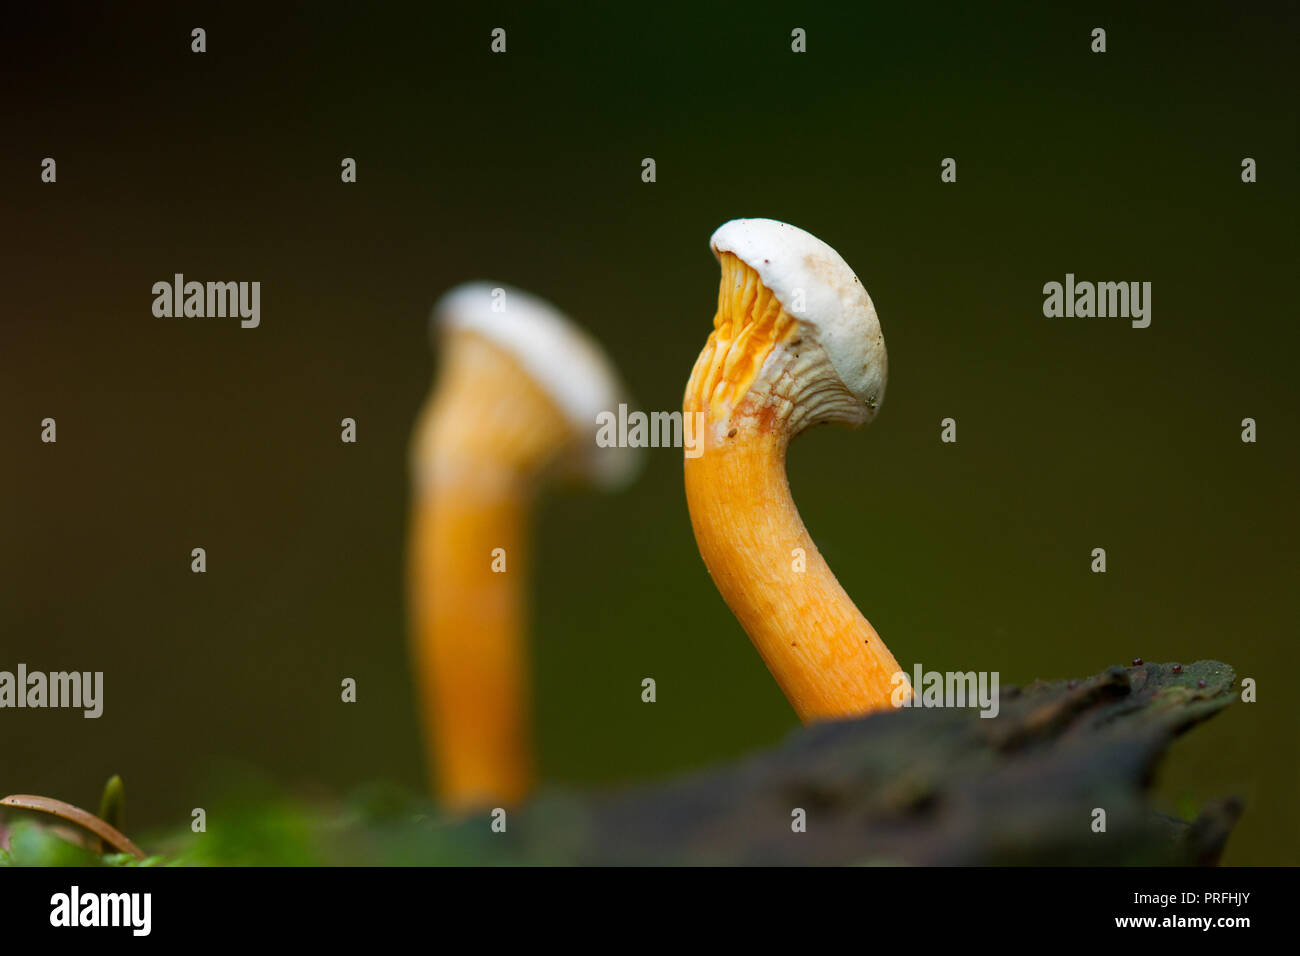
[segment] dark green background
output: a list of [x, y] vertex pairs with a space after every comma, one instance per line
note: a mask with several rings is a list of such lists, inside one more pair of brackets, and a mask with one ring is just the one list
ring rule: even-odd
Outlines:
[[[1297, 862], [1296, 573], [1296, 18], [1289, 4], [1258, 11], [1231, 5], [929, 6], [653, 5], [484, 8], [479, 11], [114, 4], [7, 12], [0, 52], [5, 133], [0, 169], [4, 293], [0, 330], [0, 668], [105, 670], [106, 714], [96, 722], [69, 711], [0, 711], [0, 791], [39, 792], [90, 805], [110, 772], [126, 777], [132, 828], [183, 825], [210, 797], [211, 768], [232, 759], [297, 790], [339, 792], [382, 777], [416, 788], [423, 779], [405, 646], [402, 582], [408, 433], [432, 375], [426, 314], [441, 291], [471, 277], [508, 281], [552, 299], [604, 341], [645, 409], [674, 409], [711, 322], [718, 278], [706, 239], [727, 218], [763, 215], [799, 224], [835, 246], [872, 291], [889, 346], [891, 378], [881, 417], [864, 434], [824, 428], [799, 439], [789, 460], [793, 490], [818, 546], [906, 668], [999, 670], [1004, 684], [1087, 674], [1128, 659], [1223, 659], [1259, 682], [1259, 703], [1236, 706], [1179, 744], [1155, 785], [1160, 807], [1185, 815], [1207, 798], [1238, 792], [1248, 806], [1226, 862]], [[535, 644], [541, 763], [550, 783], [596, 787], [664, 777], [773, 743], [797, 721], [713, 587], [694, 547], [682, 492], [680, 451], [660, 450], [631, 490], [610, 498], [563, 491], [545, 500], [538, 519]], [[152, 317], [150, 285], [179, 271], [195, 279], [262, 281], [262, 324]], [[1070, 271], [1081, 279], [1152, 281], [1153, 323], [1042, 317], [1042, 286]], [[358, 419], [360, 443], [339, 442], [341, 417]], [[359, 183], [339, 183], [341, 157], [358, 159]], [[508, 54], [488, 52], [492, 27], [508, 29]], [[38, 182], [42, 157], [58, 159], [58, 184]], [[358, 679], [358, 704], [339, 703], [340, 679]], [[940, 184], [940, 159], [957, 158], [959, 183]], [[1091, 548], [1107, 548], [1109, 573], [1089, 573]], [[208, 549], [208, 574], [189, 573], [192, 547]], [[208, 53], [189, 53], [191, 27], [207, 28]], [[43, 417], [58, 419], [58, 445], [38, 441]], [[1108, 29], [1108, 53], [1088, 52], [1092, 27]], [[1259, 183], [1239, 181], [1243, 156], [1259, 161]], [[808, 30], [808, 54], [789, 51], [793, 26]], [[945, 416], [958, 420], [958, 444], [938, 441]], [[639, 701], [644, 676], [658, 680], [658, 704]], [[1239, 422], [1257, 419], [1259, 443], [1242, 444]], [[641, 183], [644, 156], [658, 160], [658, 183]]]

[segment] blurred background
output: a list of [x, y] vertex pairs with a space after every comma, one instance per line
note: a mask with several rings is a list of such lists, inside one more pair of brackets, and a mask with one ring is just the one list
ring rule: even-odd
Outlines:
[[[1297, 506], [1295, 7], [1094, 4], [1076, 13], [1043, 5], [773, 6], [496, 5], [482, 10], [209, 4], [30, 5], [4, 13], [0, 209], [5, 298], [0, 316], [0, 669], [105, 671], [105, 712], [98, 721], [70, 711], [0, 711], [0, 791], [46, 794], [93, 807], [106, 777], [122, 773], [130, 792], [129, 830], [186, 826], [220, 765], [246, 766], [297, 792], [339, 793], [379, 779], [418, 789], [424, 779], [407, 654], [403, 589], [408, 433], [432, 381], [427, 312], [439, 293], [468, 278], [509, 282], [549, 298], [604, 341], [644, 409], [674, 410], [711, 325], [718, 274], [706, 240], [728, 218], [763, 215], [799, 224], [836, 247], [871, 290], [889, 346], [890, 384], [881, 415], [867, 432], [815, 429], [795, 444], [788, 464], [795, 497], [817, 545], [905, 668], [999, 670], [1003, 684], [1086, 675], [1129, 660], [1221, 659], [1259, 682], [1258, 703], [1237, 705], [1178, 744], [1154, 784], [1157, 806], [1178, 816], [1229, 792], [1247, 799], [1225, 863], [1294, 863], [1300, 855], [1296, 674]], [[683, 498], [680, 450], [651, 450], [642, 480], [616, 497], [561, 490], [543, 501], [536, 527], [534, 655], [541, 772], [549, 785], [601, 789], [666, 778], [771, 745], [798, 726], [792, 711], [716, 592], [696, 551]], [[261, 280], [261, 328], [243, 331], [233, 319], [155, 319], [151, 286], [178, 271], [198, 280]], [[1152, 324], [1042, 317], [1044, 282], [1080, 279], [1152, 282]], [[342, 417], [357, 419], [358, 444], [339, 442]], [[191, 548], [207, 548], [208, 573], [190, 573]], [[339, 182], [341, 158], [357, 159], [358, 183]], [[488, 52], [495, 26], [507, 29], [507, 55]], [[339, 702], [342, 678], [358, 680], [358, 703]], [[57, 159], [57, 185], [39, 182], [43, 157]], [[58, 444], [40, 443], [44, 417], [58, 419]], [[958, 443], [939, 442], [942, 418], [957, 419]], [[1107, 549], [1108, 573], [1089, 572], [1092, 548]], [[957, 159], [958, 183], [940, 183], [942, 158]], [[1242, 157], [1258, 161], [1258, 183], [1241, 183]], [[191, 28], [207, 30], [207, 53], [190, 53]], [[1107, 53], [1089, 52], [1093, 27], [1107, 29]], [[807, 54], [790, 53], [792, 28], [807, 30]], [[1258, 443], [1240, 442], [1242, 418], [1258, 421]], [[642, 678], [656, 678], [658, 703], [641, 703]], [[657, 160], [657, 183], [641, 182], [642, 158]]]

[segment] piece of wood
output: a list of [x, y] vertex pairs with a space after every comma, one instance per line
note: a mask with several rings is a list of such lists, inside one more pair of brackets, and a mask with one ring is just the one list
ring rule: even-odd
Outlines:
[[[604, 864], [847, 864], [978, 865], [1025, 864], [1189, 865], [1215, 863], [1241, 810], [1240, 800], [1228, 799], [1205, 807], [1200, 817], [1189, 824], [1154, 812], [1145, 793], [1153, 771], [1174, 737], [1218, 712], [1234, 699], [1234, 671], [1222, 663], [1207, 661], [1180, 667], [1168, 664], [1113, 667], [1087, 680], [1043, 682], [1001, 690], [999, 716], [981, 719], [974, 709], [907, 709], [810, 727], [769, 753], [679, 782], [607, 796], [549, 794], [511, 817], [509, 829], [480, 843], [491, 861]], [[806, 833], [791, 832], [793, 809], [806, 811]], [[1094, 832], [1097, 809], [1105, 811], [1106, 832]]]

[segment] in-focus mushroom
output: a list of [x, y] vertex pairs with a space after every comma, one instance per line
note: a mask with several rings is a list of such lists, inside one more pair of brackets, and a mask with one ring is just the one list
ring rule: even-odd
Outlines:
[[788, 442], [804, 429], [826, 421], [860, 427], [873, 419], [884, 396], [887, 371], [886, 349], [875, 309], [865, 288], [835, 249], [801, 229], [769, 219], [736, 219], [721, 226], [710, 241], [722, 271], [714, 328], [696, 363], [685, 392], [684, 411], [702, 414], [702, 455], [685, 458], [685, 486], [692, 524], [701, 555], [723, 597], [803, 722], [845, 717], [891, 707], [901, 668], [883, 642], [838, 582], [810, 538], [791, 496], [784, 466]]
[[630, 478], [636, 466], [635, 450], [596, 446], [597, 415], [627, 401], [612, 365], [594, 341], [551, 305], [522, 291], [488, 283], [469, 283], [450, 291], [434, 308], [433, 325], [441, 346], [441, 365], [434, 389], [418, 419], [412, 443], [413, 503], [409, 572], [415, 670], [429, 760], [443, 804], [457, 811], [517, 803], [529, 791], [534, 775], [526, 604], [531, 510], [537, 490], [549, 476], [572, 477], [611, 489]]

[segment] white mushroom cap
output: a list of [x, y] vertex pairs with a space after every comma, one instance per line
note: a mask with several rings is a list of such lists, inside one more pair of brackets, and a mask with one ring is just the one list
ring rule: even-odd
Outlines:
[[449, 290], [433, 307], [432, 320], [435, 336], [440, 328], [464, 330], [478, 334], [508, 353], [556, 404], [578, 434], [584, 472], [600, 486], [615, 487], [634, 475], [639, 459], [636, 449], [597, 446], [597, 415], [608, 410], [617, 414], [619, 403], [629, 401], [613, 365], [597, 342], [554, 306], [539, 297], [502, 283], [468, 282]]
[[710, 240], [715, 256], [728, 251], [750, 266], [802, 328], [822, 348], [844, 387], [864, 406], [868, 421], [883, 398], [887, 377], [887, 354], [876, 311], [865, 287], [835, 249], [804, 230], [774, 219], [733, 219], [716, 230]]

